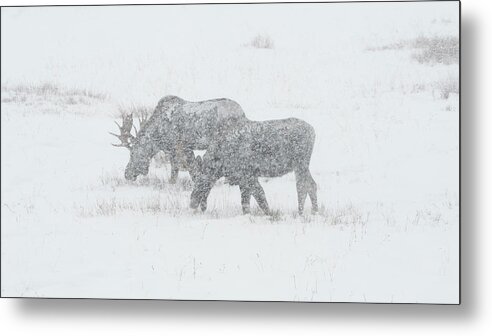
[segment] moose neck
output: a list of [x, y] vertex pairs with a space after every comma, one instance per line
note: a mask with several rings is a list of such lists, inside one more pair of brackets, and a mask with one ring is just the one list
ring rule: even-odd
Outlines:
[[144, 128], [140, 130], [137, 136], [137, 140], [141, 143], [147, 146], [153, 146], [156, 148], [156, 152], [162, 150], [168, 152], [172, 150], [175, 146], [173, 139], [170, 125], [169, 121], [165, 120], [161, 118], [152, 118], [146, 123]]

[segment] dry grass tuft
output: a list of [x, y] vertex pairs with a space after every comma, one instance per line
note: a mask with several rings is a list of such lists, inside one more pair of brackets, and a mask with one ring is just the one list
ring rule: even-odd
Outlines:
[[245, 45], [247, 46], [258, 49], [274, 49], [274, 42], [268, 35], [262, 34], [258, 34], [248, 43]]
[[369, 47], [365, 50], [372, 51], [396, 50], [407, 49], [415, 50], [412, 56], [413, 59], [422, 64], [457, 64], [459, 61], [459, 41], [458, 37], [450, 36], [434, 36], [430, 37], [424, 36], [420, 36], [414, 39], [400, 41], [386, 45], [373, 47]]
[[270, 214], [270, 216], [268, 216], [268, 220], [272, 222], [279, 222], [284, 221], [284, 214], [279, 210], [272, 210]]
[[119, 200], [115, 198], [108, 199], [98, 199], [92, 207], [78, 207], [79, 216], [84, 217], [113, 216], [126, 211], [137, 213], [151, 213], [155, 214], [166, 210], [166, 207], [160, 202], [159, 198], [131, 201]]
[[438, 81], [433, 84], [433, 89], [438, 92], [440, 98], [444, 99], [448, 99], [451, 93], [452, 94], [459, 94], [459, 82], [457, 78], [454, 78], [450, 76], [447, 77], [442, 79]]
[[369, 215], [368, 214], [364, 214], [354, 207], [354, 206], [350, 204], [341, 208], [328, 209], [323, 205], [320, 206], [319, 211], [315, 214], [304, 214], [300, 216], [296, 213], [293, 214], [293, 218], [300, 217], [302, 221], [308, 223], [318, 221], [320, 221], [326, 224], [337, 226], [342, 226], [346, 227], [351, 226], [359, 226], [363, 227], [367, 224]]
[[170, 184], [166, 178], [150, 173], [146, 176], [140, 176], [136, 181], [132, 181], [126, 180], [122, 174], [107, 173], [103, 173], [100, 177], [100, 184], [103, 186], [108, 186], [112, 188], [122, 187], [126, 186], [141, 187], [149, 187], [156, 190], [167, 190], [178, 191], [182, 192], [191, 191], [193, 186], [190, 178], [179, 178], [175, 184]]
[[108, 94], [100, 93], [88, 89], [72, 88], [63, 88], [51, 83], [42, 83], [38, 84], [1, 85], [2, 99], [2, 103], [25, 103], [31, 100], [41, 99], [45, 100], [49, 98], [60, 104], [72, 105], [81, 104], [88, 105], [96, 101], [104, 101], [109, 99]]
[[420, 63], [433, 63], [448, 64], [457, 64], [459, 60], [459, 39], [456, 37], [447, 36], [441, 37], [430, 37], [420, 36], [411, 42], [411, 47], [419, 50], [411, 56]]

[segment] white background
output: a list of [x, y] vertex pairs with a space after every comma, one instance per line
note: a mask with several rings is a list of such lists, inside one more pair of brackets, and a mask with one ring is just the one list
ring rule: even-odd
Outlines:
[[[465, 333], [482, 334], [490, 328], [490, 289], [485, 285], [490, 282], [490, 261], [486, 258], [491, 254], [486, 239], [491, 236], [486, 215], [490, 182], [485, 174], [490, 168], [487, 127], [491, 120], [487, 120], [486, 95], [490, 90], [485, 80], [490, 73], [490, 65], [484, 61], [490, 59], [490, 12], [487, 1], [465, 0], [462, 5], [462, 76], [462, 306], [323, 304], [243, 303], [217, 302], [144, 302], [84, 300], [13, 300], [1, 299], [0, 304], [1, 332], [8, 335], [25, 334], [86, 335], [90, 333], [128, 335], [154, 333], [226, 334], [233, 333], [298, 334], [310, 334], [346, 331], [369, 334], [394, 333], [404, 334], [427, 333], [452, 335]], [[1, 1], [1, 5], [9, 5], [15, 2]], [[91, 3], [78, 1], [73, 3]]]

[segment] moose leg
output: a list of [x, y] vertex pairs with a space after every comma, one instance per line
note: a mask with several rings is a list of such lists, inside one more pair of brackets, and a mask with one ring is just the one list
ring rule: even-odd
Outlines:
[[254, 181], [252, 184], [252, 194], [259, 206], [263, 211], [266, 215], [270, 215], [270, 211], [267, 200], [266, 199], [264, 191], [257, 178], [256, 177]]
[[207, 200], [209, 195], [211, 191], [213, 186], [218, 179], [214, 177], [213, 181], [211, 181], [209, 186], [206, 188], [201, 200], [200, 205], [202, 212], [206, 211], [207, 207]]
[[240, 184], [239, 186], [241, 194], [241, 202], [243, 213], [244, 214], [249, 214], [250, 212], [250, 203], [251, 193], [251, 189], [248, 185], [244, 184]]
[[317, 186], [309, 170], [307, 172], [307, 189], [311, 202], [312, 208], [312, 212], [314, 213], [318, 212], [317, 191]]
[[195, 165], [195, 156], [193, 150], [189, 148], [187, 148], [184, 152], [184, 156], [186, 164], [186, 166], [192, 180], [192, 181], [196, 181], [195, 180], [197, 173]]
[[200, 203], [200, 208], [202, 212], [205, 212], [207, 208], [207, 198], [204, 198]]
[[203, 161], [201, 157], [202, 156], [196, 156], [192, 165], [189, 172], [193, 182], [196, 182], [198, 178], [202, 172]]
[[296, 177], [296, 185], [298, 200], [298, 210], [299, 214], [303, 214], [304, 210], [304, 206], [307, 195], [308, 189], [307, 175], [305, 171], [303, 170], [299, 171], [297, 170], [295, 171]]
[[170, 155], [171, 174], [170, 181], [171, 184], [175, 184], [176, 183], [179, 171], [179, 168], [176, 153], [174, 152], [173, 151]]

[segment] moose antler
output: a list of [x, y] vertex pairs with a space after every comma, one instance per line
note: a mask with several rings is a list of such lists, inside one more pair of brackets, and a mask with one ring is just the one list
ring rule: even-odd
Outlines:
[[120, 140], [121, 144], [112, 144], [113, 146], [118, 147], [124, 147], [130, 149], [132, 148], [133, 141], [135, 140], [135, 136], [131, 134], [132, 127], [134, 127], [136, 133], [137, 132], [135, 127], [133, 125], [133, 114], [122, 115], [122, 126], [115, 121], [114, 122], [118, 127], [120, 131], [120, 135], [110, 132], [108, 132], [112, 135], [116, 136]]
[[141, 129], [142, 129], [148, 120], [149, 116], [149, 112], [147, 111], [143, 111], [138, 115], [139, 127]]

